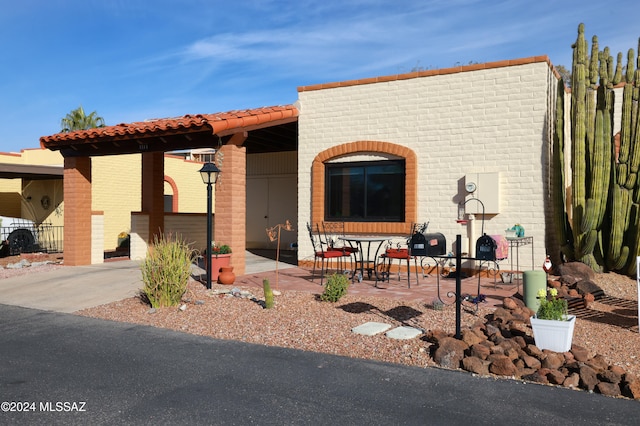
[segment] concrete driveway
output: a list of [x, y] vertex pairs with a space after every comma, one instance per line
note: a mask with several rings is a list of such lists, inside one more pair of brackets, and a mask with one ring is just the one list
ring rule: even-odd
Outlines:
[[4, 304], [51, 311], [70, 313], [86, 308], [96, 306], [131, 297], [137, 294], [142, 287], [141, 273], [138, 261], [117, 261], [98, 265], [67, 267], [63, 267], [43, 272], [36, 272], [0, 280], [0, 304]]
[[[86, 266], [63, 267], [43, 272], [36, 272], [10, 278], [0, 279], [0, 304], [11, 305], [43, 310], [69, 313], [88, 308], [110, 303], [137, 295], [143, 287], [139, 261], [126, 260]], [[275, 270], [275, 261], [246, 251], [246, 274]], [[206, 273], [203, 269], [193, 266], [192, 275], [197, 276]], [[295, 266], [280, 262], [279, 269], [291, 268]]]

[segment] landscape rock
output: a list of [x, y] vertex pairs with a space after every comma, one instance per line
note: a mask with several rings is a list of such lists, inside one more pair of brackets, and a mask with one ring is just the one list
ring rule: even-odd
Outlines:
[[491, 352], [489, 347], [485, 345], [480, 344], [476, 344], [472, 346], [471, 346], [468, 352], [469, 352], [470, 357], [474, 357], [479, 359], [482, 360], [486, 360], [490, 354]]
[[565, 359], [563, 355], [555, 352], [544, 350], [546, 351], [542, 351], [547, 355], [542, 361], [542, 367], [552, 369], [558, 369], [565, 363]]
[[578, 388], [579, 386], [580, 381], [580, 377], [578, 373], [573, 373], [568, 376], [567, 376], [562, 384], [564, 387], [573, 388]]
[[522, 358], [526, 366], [526, 367], [531, 368], [537, 370], [541, 368], [541, 364], [540, 360], [535, 357], [528, 355], [524, 355]]
[[599, 372], [604, 371], [608, 369], [608, 364], [604, 357], [600, 354], [596, 354], [596, 355], [587, 361], [585, 361], [585, 363], [596, 371]]
[[595, 370], [587, 365], [582, 365], [579, 370], [580, 380], [580, 385], [581, 387], [590, 391], [593, 391], [598, 383], [597, 374]]
[[[524, 306], [522, 301], [516, 298], [503, 300], [503, 305], [485, 317], [486, 321], [461, 330], [461, 340], [456, 339], [450, 334], [440, 330], [428, 331], [426, 339], [433, 343], [432, 354], [434, 361], [442, 367], [454, 369], [462, 368], [467, 371], [482, 375], [490, 374], [509, 377], [519, 377], [523, 380], [597, 392], [610, 396], [623, 396], [640, 400], [640, 380], [633, 376], [625, 373], [624, 369], [618, 366], [608, 365], [604, 357], [600, 355], [591, 356], [588, 349], [574, 344], [570, 351], [562, 353], [541, 349], [536, 346], [528, 318], [534, 313]], [[577, 290], [563, 286], [564, 291], [577, 294]], [[575, 273], [580, 272], [579, 265]]]
[[621, 375], [617, 372], [611, 369], [607, 369], [599, 373], [598, 374], [597, 376], [600, 381], [614, 384], [619, 385], [619, 384], [622, 380], [622, 375]]
[[604, 295], [604, 291], [596, 284], [592, 280], [586, 279], [588, 280], [582, 280], [576, 283], [576, 290], [582, 295], [591, 294], [600, 296]]
[[547, 378], [551, 384], [562, 385], [563, 383], [566, 379], [565, 375], [560, 372], [560, 371], [553, 369], [549, 369], [548, 373], [546, 375]]
[[461, 337], [462, 341], [466, 343], [469, 347], [484, 340], [483, 338], [482, 338], [472, 330], [470, 329], [465, 329], [461, 331]]
[[588, 360], [589, 358], [589, 353], [587, 349], [581, 346], [575, 345], [574, 343], [571, 348], [571, 352], [576, 360], [580, 362], [584, 362]]
[[437, 345], [439, 344], [439, 341], [447, 337], [451, 337], [450, 334], [440, 329], [435, 329], [437, 330], [429, 330], [426, 334], [426, 340]]
[[518, 308], [518, 306], [513, 298], [508, 297], [503, 300], [503, 307], [506, 309], [510, 310], [514, 310]]
[[627, 397], [635, 399], [640, 399], [640, 380], [634, 376], [627, 374], [623, 383], [622, 390], [622, 394]]
[[595, 278], [595, 272], [590, 267], [583, 263], [579, 262], [570, 262], [559, 265], [557, 268], [557, 271], [560, 276], [572, 276], [578, 278], [578, 281], [583, 280], [591, 280]]
[[607, 396], [616, 397], [621, 395], [621, 391], [619, 386], [617, 384], [605, 382], [600, 382], [596, 385], [596, 389], [599, 393]]
[[453, 337], [446, 337], [438, 341], [440, 342], [434, 354], [434, 361], [439, 365], [446, 368], [454, 369], [458, 369], [464, 356], [465, 349], [468, 349], [468, 345], [460, 340], [456, 339]]
[[493, 374], [505, 376], [517, 376], [517, 371], [516, 367], [510, 358], [504, 355], [494, 354], [490, 355], [489, 359], [491, 363], [489, 367], [489, 372]]
[[462, 361], [462, 368], [467, 371], [478, 374], [483, 375], [488, 375], [489, 373], [487, 363], [476, 357], [465, 357]]
[[6, 265], [6, 269], [22, 269], [22, 268], [31, 266], [31, 264], [27, 259], [23, 259], [18, 262], [14, 263], [10, 263]]
[[537, 383], [546, 384], [548, 384], [548, 380], [546, 376], [541, 374], [538, 371], [534, 372], [534, 373], [522, 376], [523, 379], [529, 381]]

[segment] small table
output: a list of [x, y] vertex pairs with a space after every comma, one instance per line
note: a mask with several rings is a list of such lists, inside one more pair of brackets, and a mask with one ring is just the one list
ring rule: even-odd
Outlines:
[[[364, 270], [366, 269], [370, 280], [373, 272], [375, 272], [377, 277], [376, 262], [381, 248], [384, 242], [390, 239], [386, 237], [362, 236], [346, 236], [337, 238], [348, 243], [353, 247], [353, 243], [357, 245], [358, 251], [355, 255], [356, 259], [356, 263], [353, 275], [354, 280], [359, 269], [359, 282], [364, 278]], [[374, 257], [371, 259], [371, 248], [373, 243], [378, 243], [376, 248]], [[364, 246], [366, 244], [367, 248], [366, 259], [364, 253]]]
[[[513, 278], [514, 272], [518, 274], [522, 272], [519, 267], [519, 247], [527, 245], [531, 245], [531, 261], [532, 269], [534, 266], [534, 242], [532, 236], [528, 236], [526, 237], [506, 237], [509, 243], [511, 254], [511, 282], [513, 282]], [[516, 267], [515, 272], [513, 266], [513, 251], [514, 247], [516, 250]], [[519, 284], [521, 279], [517, 278], [518, 282], [518, 292], [520, 289]]]

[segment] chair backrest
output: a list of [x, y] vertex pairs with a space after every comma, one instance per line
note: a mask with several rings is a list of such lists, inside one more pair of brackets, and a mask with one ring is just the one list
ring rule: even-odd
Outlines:
[[314, 249], [314, 253], [323, 251], [322, 245], [322, 241], [320, 233], [319, 227], [316, 223], [315, 228], [307, 222], [307, 227], [313, 248]]
[[333, 247], [337, 244], [341, 244], [338, 240], [339, 237], [345, 237], [344, 228], [344, 222], [323, 222], [323, 228], [325, 240], [329, 247]]

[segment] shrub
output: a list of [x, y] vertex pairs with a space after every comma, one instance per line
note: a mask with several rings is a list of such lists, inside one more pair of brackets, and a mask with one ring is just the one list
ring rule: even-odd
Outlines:
[[323, 301], [336, 302], [347, 293], [347, 290], [350, 283], [348, 276], [343, 274], [334, 274], [328, 278], [324, 291], [320, 298]]
[[144, 287], [142, 291], [154, 308], [175, 306], [179, 304], [186, 290], [191, 273], [191, 266], [194, 255], [194, 251], [184, 241], [163, 236], [159, 239], [154, 237], [154, 242], [147, 252], [147, 256], [141, 266]]

